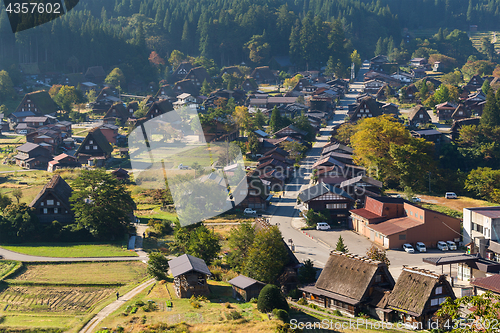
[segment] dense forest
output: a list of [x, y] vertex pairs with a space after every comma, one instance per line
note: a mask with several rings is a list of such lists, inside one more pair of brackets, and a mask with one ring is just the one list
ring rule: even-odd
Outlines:
[[156, 79], [157, 72], [146, 61], [153, 50], [163, 59], [167, 59], [173, 50], [179, 50], [188, 55], [196, 56], [201, 55], [213, 60], [221, 67], [244, 62], [253, 65], [268, 64], [272, 56], [289, 56], [301, 68], [315, 68], [326, 66], [329, 57], [348, 65], [350, 54], [355, 48], [363, 59], [373, 57], [378, 39], [390, 39], [396, 47], [401, 43], [403, 29], [436, 29], [445, 26], [450, 32], [454, 29], [467, 30], [470, 24], [478, 24], [480, 29], [498, 29], [500, 24], [500, 0], [417, 0], [413, 1], [391, 0], [364, 1], [356, 0], [256, 0], [108, 0], [81, 0], [78, 6], [60, 19], [29, 30], [12, 34], [4, 8], [0, 16], [0, 66], [6, 69], [14, 63], [37, 62], [43, 71], [83, 71], [87, 66], [101, 65], [108, 70], [119, 65], [127, 77], [138, 76], [147, 82]]

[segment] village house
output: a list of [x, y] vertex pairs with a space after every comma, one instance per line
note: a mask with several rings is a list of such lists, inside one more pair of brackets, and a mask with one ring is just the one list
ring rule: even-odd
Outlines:
[[74, 216], [69, 199], [72, 193], [72, 189], [60, 175], [54, 175], [33, 200], [29, 206], [35, 209], [35, 213], [41, 223], [52, 223], [53, 221], [57, 221], [64, 225], [65, 224], [69, 224], [74, 222]]
[[460, 220], [435, 211], [416, 206], [401, 198], [379, 197], [373, 197], [367, 196], [364, 208], [350, 210], [354, 231], [367, 237], [376, 244], [387, 249], [400, 249], [404, 243], [414, 244], [417, 242], [422, 242], [429, 248], [435, 248], [438, 241], [459, 241], [461, 227]]
[[162, 100], [161, 101], [157, 101], [151, 104], [151, 105], [144, 118], [149, 119], [151, 119], [160, 115], [168, 112], [173, 110], [173, 107], [169, 100]]
[[120, 168], [114, 170], [110, 173], [112, 174], [118, 179], [124, 181], [125, 181], [129, 180], [130, 176], [128, 171], [124, 169]]
[[178, 81], [174, 84], [173, 91], [174, 95], [179, 95], [183, 93], [188, 93], [194, 96], [198, 96], [199, 92], [199, 91], [201, 87], [196, 86], [194, 82], [193, 81], [188, 79], [183, 79], [185, 80]]
[[219, 77], [222, 77], [224, 74], [235, 75], [239, 77], [244, 77], [244, 76], [241, 72], [237, 66], [228, 66], [230, 67], [226, 67], [222, 68], [221, 73], [220, 71]]
[[413, 67], [418, 67], [427, 65], [427, 63], [428, 63], [426, 58], [414, 58], [410, 60], [410, 66]]
[[35, 115], [33, 112], [29, 111], [23, 111], [19, 112], [14, 112], [8, 115], [7, 117], [9, 122], [13, 124], [23, 123], [26, 117], [35, 116]]
[[361, 256], [334, 251], [332, 251], [327, 262], [315, 284], [299, 288], [303, 295], [309, 302], [327, 309], [338, 310], [347, 316], [354, 317], [362, 312], [381, 320], [388, 320], [385, 308], [385, 304], [388, 291], [392, 290], [395, 284], [394, 280], [385, 263], [369, 259]]
[[247, 92], [256, 91], [258, 90], [258, 85], [253, 78], [247, 78], [242, 82], [241, 87], [242, 89]]
[[37, 91], [26, 94], [21, 102], [14, 112], [22, 112], [29, 111], [34, 113], [34, 115], [51, 115], [55, 116], [58, 110], [59, 110], [59, 106], [53, 101], [48, 92], [44, 91]]
[[252, 72], [250, 76], [253, 80], [254, 79], [257, 84], [266, 83], [276, 83], [276, 78], [275, 76], [270, 69], [269, 66], [263, 66], [261, 67], [256, 67]]
[[94, 66], [88, 68], [85, 74], [85, 79], [88, 81], [92, 82], [103, 83], [106, 77], [106, 73], [104, 70], [102, 66]]
[[387, 307], [395, 312], [392, 319], [400, 322], [407, 323], [417, 329], [430, 329], [429, 325], [435, 313], [440, 309], [440, 305], [448, 298], [454, 299], [456, 298], [452, 287], [443, 274], [437, 274], [431, 271], [416, 268], [403, 267], [402, 272], [397, 281], [393, 289], [389, 294], [387, 303]]
[[355, 200], [343, 190], [337, 187], [323, 183], [318, 183], [317, 185], [307, 188], [299, 193], [298, 198], [303, 203], [305, 210], [312, 210], [319, 212], [326, 210], [330, 212], [331, 221], [335, 221], [342, 224], [346, 222], [349, 215], [349, 210], [353, 205]]
[[49, 172], [53, 172], [59, 169], [64, 168], [77, 168], [81, 167], [81, 163], [79, 163], [77, 159], [73, 156], [64, 153], [54, 157], [53, 160], [49, 161], [47, 171]]
[[278, 138], [282, 138], [288, 136], [289, 136], [298, 140], [301, 142], [304, 142], [308, 133], [305, 131], [299, 129], [293, 125], [289, 125], [289, 126], [279, 130], [272, 135], [276, 136]]
[[250, 208], [257, 210], [266, 210], [268, 207], [273, 196], [270, 194], [269, 187], [270, 183], [267, 181], [259, 179], [260, 172], [256, 171], [251, 171], [247, 173], [247, 177], [243, 178], [234, 191], [233, 196], [237, 197], [242, 199], [238, 205], [241, 209]]
[[354, 110], [350, 115], [350, 122], [356, 122], [360, 119], [380, 116], [382, 113], [378, 104], [374, 98], [370, 96], [367, 96], [362, 99]]
[[418, 127], [424, 124], [432, 122], [431, 118], [428, 113], [424, 106], [420, 105], [416, 105], [416, 106], [412, 108], [408, 116], [409, 125], [413, 127]]
[[490, 292], [497, 296], [500, 296], [500, 274], [494, 274], [487, 277], [483, 277], [475, 278], [470, 281], [470, 284], [474, 287], [473, 292], [474, 295], [482, 295], [487, 292]]
[[97, 127], [105, 137], [110, 144], [116, 144], [118, 138], [120, 134], [118, 133], [119, 127], [113, 124], [104, 124], [102, 125]]
[[469, 253], [478, 253], [484, 258], [500, 262], [500, 206], [493, 207], [463, 208], [463, 240], [469, 249]]
[[439, 121], [442, 121], [447, 120], [452, 118], [452, 114], [453, 114], [457, 107], [457, 105], [453, 103], [449, 102], [445, 102], [435, 106], [436, 108], [437, 113]]
[[454, 121], [456, 121], [469, 118], [471, 117], [469, 110], [467, 110], [463, 104], [459, 104], [451, 116]]
[[178, 298], [189, 298], [192, 296], [209, 296], [210, 291], [207, 280], [211, 273], [204, 260], [187, 254], [184, 254], [167, 262], [174, 278], [174, 289]]
[[437, 130], [433, 129], [429, 129], [425, 130], [415, 130], [409, 133], [413, 136], [412, 137], [425, 139], [425, 140], [433, 142], [437, 145], [441, 143], [443, 139], [443, 133]]
[[382, 182], [367, 176], [361, 175], [356, 177], [346, 180], [339, 184], [341, 189], [342, 189], [352, 197], [355, 199], [358, 204], [364, 204], [366, 196], [372, 196], [376, 197], [381, 195], [381, 190], [383, 186]]
[[94, 127], [87, 135], [75, 153], [75, 155], [80, 163], [88, 163], [90, 160], [92, 164], [94, 160], [98, 160], [98, 166], [103, 166], [106, 160], [111, 157], [111, 153], [113, 149], [109, 142], [103, 134], [100, 129]]
[[456, 140], [459, 138], [459, 134], [460, 130], [463, 126], [478, 125], [480, 121], [480, 117], [476, 117], [474, 118], [470, 118], [454, 121], [450, 130], [451, 132], [452, 140]]
[[212, 84], [213, 82], [210, 76], [205, 68], [200, 66], [201, 67], [197, 67], [190, 69], [190, 70], [184, 79], [190, 80], [200, 89], [205, 80], [207, 83]]
[[18, 147], [17, 148], [17, 155], [14, 157], [16, 161], [16, 165], [26, 169], [32, 169], [36, 168], [45, 167], [50, 159], [50, 151], [40, 145], [28, 142]]
[[187, 62], [181, 62], [178, 66], [173, 72], [172, 74], [173, 80], [173, 82], [176, 82], [180, 80], [183, 80], [189, 72], [193, 67], [191, 63]]
[[129, 117], [133, 116], [133, 112], [131, 113], [127, 110], [126, 106], [121, 102], [117, 102], [112, 105], [106, 113], [103, 118], [104, 123], [115, 125], [117, 120], [124, 125], [126, 121], [127, 121]]
[[366, 92], [372, 94], [376, 94], [380, 89], [388, 84], [384, 82], [376, 79], [374, 79], [372, 80], [366, 81], [365, 84], [364, 92]]
[[195, 97], [190, 94], [186, 93], [184, 93], [177, 96], [177, 101], [173, 103], [172, 102], [174, 109], [177, 109], [183, 107], [187, 107], [191, 105], [196, 105], [197, 103], [197, 101]]
[[233, 298], [237, 299], [241, 299], [245, 301], [245, 302], [249, 302], [253, 297], [257, 299], [261, 291], [265, 284], [261, 282], [245, 276], [244, 275], [240, 275], [227, 282], [232, 285], [233, 293]]

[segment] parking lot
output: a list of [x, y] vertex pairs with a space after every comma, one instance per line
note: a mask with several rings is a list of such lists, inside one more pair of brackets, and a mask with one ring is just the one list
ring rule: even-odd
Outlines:
[[[423, 262], [422, 259], [428, 257], [439, 257], [450, 256], [465, 253], [460, 251], [442, 251], [435, 249], [427, 249], [427, 253], [419, 253], [417, 250], [413, 255], [402, 250], [388, 250], [387, 255], [390, 262], [389, 269], [395, 280], [400, 275], [403, 265], [421, 268], [433, 271], [437, 273], [441, 273], [442, 269], [445, 274], [449, 274], [450, 269], [449, 266], [441, 267], [437, 267]], [[326, 231], [310, 230], [306, 232], [317, 240], [319, 240], [327, 244], [334, 250], [340, 234], [344, 240], [344, 244], [348, 247], [349, 252], [355, 254], [364, 256], [372, 244], [366, 237], [357, 234], [350, 230], [330, 230]], [[452, 276], [456, 276], [456, 265], [452, 265]]]

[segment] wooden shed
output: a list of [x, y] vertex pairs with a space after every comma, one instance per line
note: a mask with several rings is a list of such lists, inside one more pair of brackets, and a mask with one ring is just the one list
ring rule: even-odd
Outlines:
[[201, 295], [208, 296], [210, 293], [209, 287], [207, 283], [207, 278], [211, 274], [204, 260], [195, 257], [188, 254], [185, 254], [181, 256], [171, 260], [168, 263], [174, 279], [174, 288], [177, 296], [181, 298], [189, 298], [194, 295]]
[[239, 275], [228, 282], [232, 285], [233, 291], [233, 298], [238, 299], [240, 298], [245, 300], [247, 302], [254, 298], [258, 298], [260, 292], [265, 285], [265, 284], [261, 282], [245, 276], [243, 275]]

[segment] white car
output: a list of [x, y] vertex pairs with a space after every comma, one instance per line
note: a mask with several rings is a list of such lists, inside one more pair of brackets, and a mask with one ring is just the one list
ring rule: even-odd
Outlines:
[[443, 241], [438, 241], [437, 244], [437, 248], [442, 251], [447, 251], [449, 250], [448, 247], [447, 243]]
[[316, 229], [319, 230], [329, 230], [331, 228], [329, 224], [325, 222], [318, 222], [316, 225]]
[[427, 252], [426, 249], [426, 247], [424, 243], [422, 242], [417, 242], [415, 248], [420, 252]]
[[256, 214], [256, 210], [254, 210], [250, 208], [245, 208], [244, 210], [244, 214]]
[[457, 250], [457, 248], [456, 243], [451, 241], [447, 241], [446, 243], [448, 247], [449, 250]]
[[456, 199], [459, 197], [453, 192], [446, 192], [445, 197], [447, 199]]
[[412, 202], [416, 203], [420, 203], [421, 201], [421, 199], [417, 197], [413, 197], [412, 200]]
[[408, 253], [414, 253], [414, 249], [411, 244], [404, 244], [403, 247], [404, 251], [406, 251]]

